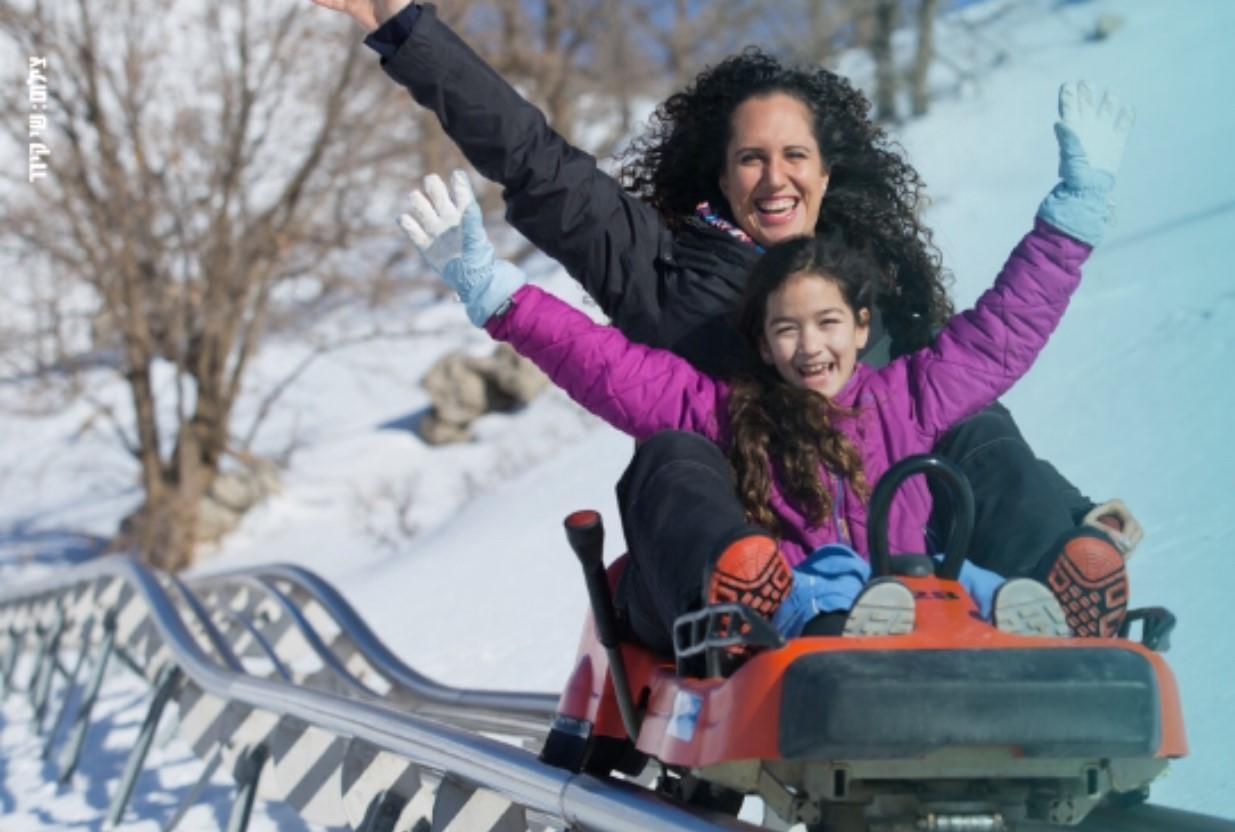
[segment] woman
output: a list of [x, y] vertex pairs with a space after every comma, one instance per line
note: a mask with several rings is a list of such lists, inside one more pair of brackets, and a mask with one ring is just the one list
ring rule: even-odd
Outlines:
[[[705, 372], [725, 377], [749, 366], [752, 358], [728, 320], [763, 245], [833, 225], [876, 252], [886, 273], [863, 360], [875, 366], [925, 344], [951, 313], [931, 235], [916, 219], [921, 180], [867, 116], [870, 104], [843, 79], [823, 69], [791, 70], [762, 53], [749, 50], [718, 65], [657, 108], [652, 135], [632, 148], [622, 174], [629, 189], [599, 169], [594, 158], [569, 144], [517, 93], [436, 17], [434, 8], [395, 0], [312, 0], [320, 5], [347, 13], [373, 34], [365, 41], [382, 55], [384, 69], [436, 116], [477, 171], [503, 186], [509, 222], [578, 280], [622, 332], [634, 341], [674, 351]], [[1095, 506], [1028, 448], [1007, 411], [996, 404], [953, 429], [934, 446], [969, 475], [978, 501], [971, 560], [1004, 576], [1031, 575], [1054, 580], [1055, 572], [1093, 594], [1124, 580], [1122, 559], [1107, 533], [1078, 523], [1102, 524], [1134, 546], [1140, 530], [1120, 503]], [[679, 550], [717, 505], [731, 505], [735, 487], [715, 446], [672, 431], [643, 443], [617, 489], [632, 562], [622, 580], [655, 587], [684, 585], [681, 580], [663, 580], [665, 570], [694, 567], [655, 555]], [[743, 533], [737, 529], [717, 532], [711, 548], [719, 552]], [[947, 518], [935, 513], [931, 527], [946, 529]], [[683, 599], [669, 598], [661, 607], [679, 608]], [[619, 590], [619, 599], [643, 595]]]

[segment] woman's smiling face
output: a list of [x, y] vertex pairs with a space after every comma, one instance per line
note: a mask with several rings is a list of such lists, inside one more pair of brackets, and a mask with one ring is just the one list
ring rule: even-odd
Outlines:
[[812, 127], [811, 112], [803, 102], [792, 96], [779, 92], [747, 99], [733, 111], [731, 131], [719, 184], [737, 224], [754, 240], [765, 247], [790, 238], [814, 233], [822, 201], [828, 185], [828, 173]]

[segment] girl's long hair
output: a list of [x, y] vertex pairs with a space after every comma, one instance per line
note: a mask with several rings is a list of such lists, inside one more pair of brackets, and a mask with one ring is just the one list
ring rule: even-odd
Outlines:
[[753, 46], [701, 73], [692, 85], [669, 97], [653, 112], [650, 131], [630, 145], [622, 155], [621, 178], [626, 188], [652, 205], [670, 227], [680, 227], [703, 200], [733, 221], [719, 185], [735, 109], [748, 99], [782, 92], [803, 102], [813, 114], [813, 130], [830, 177], [816, 229], [839, 228], [853, 242], [865, 242], [882, 267], [879, 304], [895, 355], [925, 346], [953, 313], [940, 256], [929, 230], [917, 218], [924, 186], [917, 172], [903, 157], [901, 149], [869, 118], [870, 102], [844, 78], [820, 66], [788, 67]]
[[[774, 368], [761, 363], [759, 369], [733, 380], [729, 402], [729, 418], [732, 437], [728, 455], [735, 470], [740, 496], [750, 520], [778, 534], [782, 528], [770, 505], [771, 479], [775, 470], [786, 493], [813, 523], [822, 523], [834, 509], [831, 489], [820, 473], [825, 471], [848, 482], [860, 500], [870, 496], [860, 452], [838, 427], [837, 422], [857, 415], [812, 391], [796, 387], [783, 380]], [[753, 354], [759, 354], [769, 296], [793, 276], [804, 273], [833, 281], [856, 318], [870, 313], [882, 271], [868, 247], [850, 242], [840, 229], [829, 229], [814, 236], [793, 239], [771, 247], [755, 265], [735, 321]]]

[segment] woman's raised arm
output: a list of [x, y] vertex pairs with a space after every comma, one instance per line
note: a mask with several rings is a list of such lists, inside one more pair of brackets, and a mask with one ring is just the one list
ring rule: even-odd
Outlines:
[[953, 317], [932, 344], [889, 365], [881, 372], [905, 376], [895, 380], [911, 391], [913, 417], [924, 437], [937, 437], [955, 423], [989, 404], [1027, 372], [1060, 320], [1081, 275], [1081, 265], [1102, 238], [1111, 215], [1109, 198], [1135, 113], [1108, 92], [1099, 99], [1084, 81], [1061, 86], [1059, 101], [1060, 118], [1055, 127], [1060, 157], [1060, 180], [1040, 205], [1034, 230], [1016, 246], [992, 288], [986, 291], [972, 308]]
[[382, 45], [384, 70], [423, 106], [434, 112], [445, 132], [481, 175], [503, 186], [508, 221], [542, 251], [561, 263], [620, 328], [639, 337], [649, 337], [660, 314], [657, 259], [669, 246], [668, 232], [653, 208], [627, 193], [613, 177], [600, 170], [594, 157], [569, 143], [544, 117], [437, 16], [434, 5], [415, 5], [397, 0], [311, 0], [316, 4], [348, 13], [364, 25], [398, 6], [400, 11], [367, 42]]

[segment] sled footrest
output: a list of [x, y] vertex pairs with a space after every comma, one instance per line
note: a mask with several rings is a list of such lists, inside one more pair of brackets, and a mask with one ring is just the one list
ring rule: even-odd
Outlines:
[[1177, 622], [1176, 616], [1164, 607], [1145, 608], [1129, 610], [1119, 632], [1119, 638], [1130, 638], [1132, 625], [1139, 621], [1141, 625], [1141, 643], [1149, 649], [1164, 653], [1168, 651], [1170, 646], [1170, 635]]
[[677, 673], [681, 676], [708, 677], [728, 676], [754, 648], [779, 648], [785, 644], [785, 640], [764, 617], [746, 605], [735, 603], [712, 604], [698, 611], [681, 615], [674, 621], [674, 645]]

